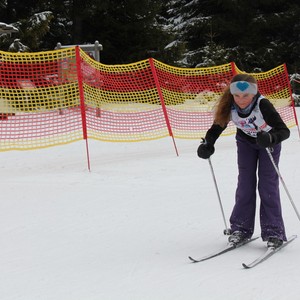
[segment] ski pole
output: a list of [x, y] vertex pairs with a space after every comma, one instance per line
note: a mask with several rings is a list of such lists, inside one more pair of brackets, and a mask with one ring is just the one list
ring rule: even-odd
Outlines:
[[212, 175], [216, 190], [220, 207], [222, 213], [223, 219], [225, 226], [225, 228], [223, 232], [225, 235], [229, 235], [231, 234], [231, 230], [227, 225], [227, 224], [223, 207], [219, 191], [215, 175], [211, 161], [210, 156], [208, 159]]
[[299, 220], [300, 222], [300, 215], [293, 200], [291, 196], [283, 179], [283, 178], [280, 173], [279, 169], [276, 164], [272, 155], [271, 152], [270, 148], [266, 148], [266, 150], [271, 161], [282, 184], [292, 205]]
[[[300, 222], [300, 215], [294, 202], [290, 194], [284, 181], [282, 176], [281, 175], [278, 167], [277, 166], [271, 153], [271, 148], [267, 147], [266, 150], [269, 157], [279, 178], [284, 188], [291, 203], [297, 216]], [[253, 123], [255, 127], [259, 132], [261, 131], [257, 125], [253, 122]]]

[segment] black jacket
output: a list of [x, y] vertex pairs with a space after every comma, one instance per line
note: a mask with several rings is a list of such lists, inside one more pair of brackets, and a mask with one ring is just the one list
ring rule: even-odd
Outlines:
[[[259, 107], [265, 121], [272, 129], [268, 132], [272, 134], [275, 145], [290, 137], [290, 131], [273, 105], [268, 99], [264, 98], [260, 101]], [[205, 138], [208, 143], [214, 145], [216, 141], [221, 134], [227, 127], [227, 125], [223, 127], [219, 125], [214, 123], [211, 127], [207, 132]], [[237, 128], [236, 134], [253, 143], [256, 143], [256, 138], [250, 136], [243, 132], [241, 129]], [[251, 111], [246, 115], [239, 113], [241, 117], [245, 118], [250, 115]], [[260, 95], [261, 94], [256, 94], [256, 102]], [[256, 106], [254, 104], [253, 108]]]

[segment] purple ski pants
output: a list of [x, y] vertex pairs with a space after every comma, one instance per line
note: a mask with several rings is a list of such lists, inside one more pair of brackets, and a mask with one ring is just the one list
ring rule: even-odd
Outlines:
[[[271, 237], [277, 237], [286, 241], [286, 237], [280, 201], [279, 182], [279, 177], [270, 159], [266, 150], [246, 140], [241, 137], [237, 136], [237, 152], [238, 168], [239, 172], [238, 177], [238, 182], [236, 192], [236, 201], [230, 218], [231, 230], [234, 231], [238, 230], [244, 232], [247, 237], [251, 237], [254, 231], [256, 208], [256, 189], [258, 189], [260, 200], [260, 208], [259, 212], [261, 231], [261, 236], [264, 241]], [[278, 166], [281, 149], [281, 143], [273, 147], [272, 155], [277, 166]]]

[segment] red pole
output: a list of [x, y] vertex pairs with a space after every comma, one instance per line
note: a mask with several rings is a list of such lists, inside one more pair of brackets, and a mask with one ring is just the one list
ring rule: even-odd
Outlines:
[[231, 64], [232, 76], [233, 76], [237, 75], [236, 66], [234, 62], [229, 63]]
[[76, 59], [76, 66], [78, 82], [80, 100], [81, 118], [82, 122], [83, 138], [86, 142], [86, 147], [87, 159], [88, 169], [90, 172], [90, 161], [89, 156], [88, 139], [87, 132], [86, 117], [86, 113], [84, 99], [84, 93], [83, 86], [82, 81], [83, 83], [81, 68], [81, 61], [79, 45], [75, 47]]
[[292, 92], [289, 78], [287, 69], [286, 64], [283, 64], [285, 72], [287, 83], [288, 81], [288, 87], [292, 103], [292, 107], [293, 111], [296, 124], [296, 125], [298, 129], [298, 134], [300, 138], [300, 132], [298, 122], [295, 106], [294, 101], [292, 94]]
[[149, 58], [149, 61], [152, 73], [155, 83], [157, 91], [158, 92], [162, 107], [162, 108], [167, 126], [169, 133], [169, 134], [172, 138], [174, 146], [176, 153], [177, 156], [179, 156], [177, 148], [173, 134], [167, 111], [162, 92], [160, 86], [156, 71], [153, 61], [153, 58]]

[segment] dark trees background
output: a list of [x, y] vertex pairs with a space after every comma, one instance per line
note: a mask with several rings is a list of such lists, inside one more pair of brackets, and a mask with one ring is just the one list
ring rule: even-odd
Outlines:
[[171, 0], [167, 1], [157, 0], [38, 0], [0, 0], [0, 22], [11, 24], [19, 29], [18, 33], [0, 35], [0, 49], [7, 52], [16, 37], [32, 51], [53, 50], [58, 42], [65, 44], [75, 44], [94, 43], [96, 39], [104, 46], [101, 55], [102, 62], [108, 64], [119, 64], [135, 62], [149, 57], [153, 57], [171, 65], [188, 67], [217, 65], [234, 61], [242, 69], [248, 72], [257, 71], [265, 71], [286, 62], [290, 73], [300, 72], [300, 7], [299, 1], [280, 0], [260, 0], [256, 1], [242, 0]]

